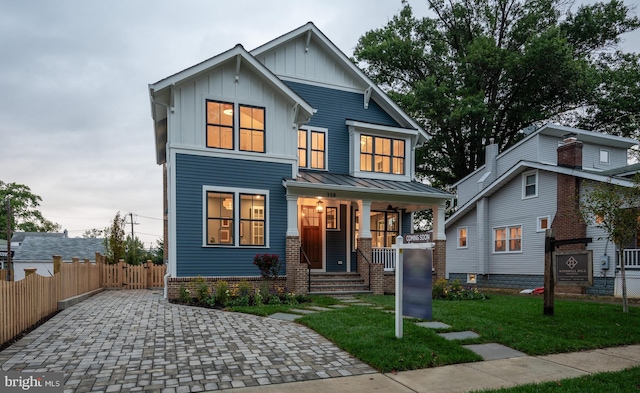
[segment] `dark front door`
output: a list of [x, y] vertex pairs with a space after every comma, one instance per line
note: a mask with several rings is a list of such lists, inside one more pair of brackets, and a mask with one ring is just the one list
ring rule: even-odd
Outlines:
[[[323, 266], [322, 261], [323, 257], [322, 248], [322, 213], [318, 212], [317, 211], [315, 206], [302, 206], [301, 244], [304, 251], [309, 260], [312, 269], [322, 269]], [[302, 262], [306, 263], [306, 261], [301, 254]]]

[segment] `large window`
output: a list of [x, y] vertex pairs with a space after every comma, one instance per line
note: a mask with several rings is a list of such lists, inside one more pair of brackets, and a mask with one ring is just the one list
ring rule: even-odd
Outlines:
[[234, 246], [266, 246], [266, 203], [267, 195], [258, 193], [245, 193], [240, 191], [229, 192], [206, 191], [206, 245]]
[[360, 170], [363, 171], [384, 173], [397, 174], [405, 174], [405, 142], [404, 140], [379, 137], [367, 135], [360, 135]]
[[507, 252], [520, 252], [522, 249], [522, 226], [510, 226], [508, 227], [502, 227], [494, 228], [494, 253]]
[[370, 228], [372, 236], [372, 247], [391, 247], [391, 245], [395, 244], [396, 238], [399, 234], [399, 213], [395, 212], [370, 212]]
[[298, 157], [299, 167], [317, 169], [326, 169], [326, 130], [314, 129], [300, 129], [298, 132]]
[[265, 152], [265, 108], [242, 105], [238, 105], [239, 111], [239, 115], [236, 116], [236, 111], [233, 103], [206, 100], [206, 116], [207, 134], [206, 141], [207, 147], [233, 150], [234, 146], [235, 124], [239, 124], [238, 136], [239, 144], [239, 150], [243, 151], [260, 152]]

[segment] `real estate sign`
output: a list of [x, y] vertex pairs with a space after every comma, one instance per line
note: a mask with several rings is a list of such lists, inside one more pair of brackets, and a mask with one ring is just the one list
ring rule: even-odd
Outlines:
[[403, 310], [405, 316], [430, 320], [432, 319], [432, 276], [433, 254], [432, 249], [405, 249], [403, 252]]
[[563, 251], [554, 253], [554, 267], [555, 283], [559, 285], [593, 285], [593, 254], [591, 250], [583, 251]]

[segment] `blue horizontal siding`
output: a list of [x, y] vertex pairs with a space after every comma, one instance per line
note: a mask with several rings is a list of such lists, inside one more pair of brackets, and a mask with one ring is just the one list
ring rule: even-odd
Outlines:
[[[259, 276], [259, 271], [253, 264], [253, 257], [257, 254], [269, 253], [279, 255], [282, 261], [286, 263], [285, 242], [287, 214], [285, 189], [282, 185], [282, 179], [291, 176], [291, 166], [286, 164], [250, 161], [181, 154], [177, 154], [175, 162], [176, 178], [176, 230], [177, 276]], [[204, 214], [203, 197], [203, 186], [245, 188], [269, 190], [269, 202], [266, 211], [269, 228], [269, 248], [248, 248], [242, 247], [226, 248], [202, 247]], [[285, 275], [284, 263], [280, 274]]]
[[399, 127], [398, 123], [373, 100], [369, 102], [368, 109], [364, 109], [364, 94], [350, 92], [305, 84], [297, 82], [286, 81], [284, 82], [318, 111], [312, 116], [309, 126], [328, 128], [328, 170], [334, 173], [349, 174], [349, 149], [348, 128], [345, 123], [347, 119], [388, 126]]

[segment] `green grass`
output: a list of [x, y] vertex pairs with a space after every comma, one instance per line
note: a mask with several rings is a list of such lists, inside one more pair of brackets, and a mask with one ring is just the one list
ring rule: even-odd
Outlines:
[[530, 384], [507, 388], [477, 391], [477, 393], [573, 393], [600, 393], [605, 392], [628, 393], [637, 393], [640, 389], [640, 367], [636, 367], [618, 372], [608, 372], [595, 374], [582, 377], [538, 384]]
[[363, 361], [382, 372], [388, 372], [432, 367], [465, 362], [478, 361], [482, 358], [471, 351], [464, 348], [458, 343], [446, 340], [430, 329], [418, 326], [412, 321], [405, 320], [403, 326], [403, 338], [398, 340], [395, 336], [395, 315], [383, 311], [361, 306], [352, 306], [347, 308], [307, 315], [297, 321], [313, 329], [335, 343], [341, 348]]

